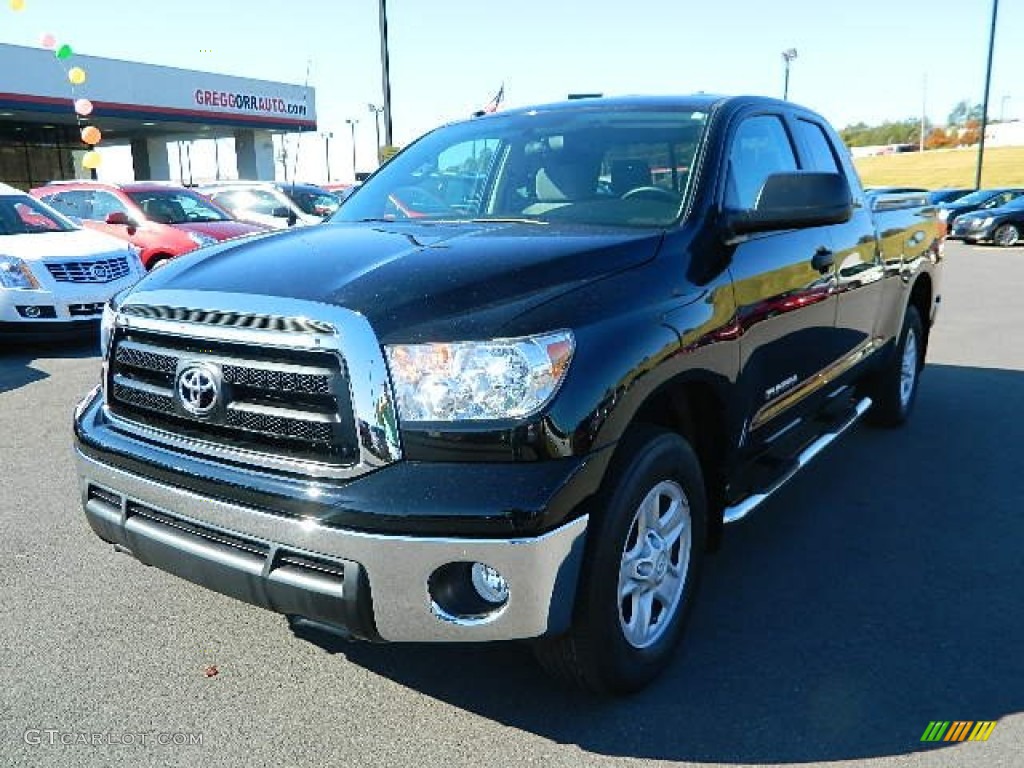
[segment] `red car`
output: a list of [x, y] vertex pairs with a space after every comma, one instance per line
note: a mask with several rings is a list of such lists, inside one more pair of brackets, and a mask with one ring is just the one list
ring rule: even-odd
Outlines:
[[86, 227], [107, 233], [128, 241], [141, 249], [141, 259], [147, 269], [151, 269], [172, 258], [200, 247], [233, 238], [270, 231], [266, 226], [238, 221], [226, 210], [207, 198], [187, 188], [161, 182], [140, 182], [113, 184], [88, 181], [66, 181], [32, 189], [30, 194], [44, 201], [62, 213], [80, 221]]

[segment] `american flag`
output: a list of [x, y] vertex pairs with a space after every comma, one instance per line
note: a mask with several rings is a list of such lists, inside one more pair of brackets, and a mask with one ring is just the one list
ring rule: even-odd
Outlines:
[[482, 110], [483, 113], [493, 113], [497, 111], [504, 99], [504, 85], [503, 83], [494, 97]]

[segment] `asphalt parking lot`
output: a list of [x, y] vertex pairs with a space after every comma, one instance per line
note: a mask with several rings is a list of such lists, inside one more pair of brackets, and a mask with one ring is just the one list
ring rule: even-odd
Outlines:
[[[90, 532], [79, 507], [69, 431], [71, 408], [99, 377], [92, 343], [0, 350], [0, 494], [4, 524], [0, 542], [0, 716], [0, 766], [332, 765], [499, 766], [820, 764], [843, 760], [857, 766], [1021, 766], [1024, 753], [1024, 416], [1024, 250], [948, 245], [944, 298], [914, 419], [906, 429], [891, 432], [859, 427], [752, 518], [728, 530], [724, 550], [710, 559], [686, 643], [670, 674], [646, 692], [625, 700], [594, 700], [559, 689], [543, 676], [523, 646], [374, 646], [292, 631], [284, 618], [206, 591], [115, 553]], [[998, 720], [988, 742], [930, 746], [919, 741], [932, 720]]]

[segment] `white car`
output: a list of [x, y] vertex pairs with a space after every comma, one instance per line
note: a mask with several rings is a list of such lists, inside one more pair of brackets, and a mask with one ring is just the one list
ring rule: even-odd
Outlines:
[[28, 335], [39, 336], [49, 333], [89, 327], [101, 318], [104, 305], [113, 295], [137, 282], [145, 273], [136, 248], [117, 238], [80, 227], [44, 203], [10, 186], [0, 183], [0, 338]]
[[295, 226], [306, 226], [318, 224], [338, 207], [339, 202], [336, 196], [314, 185], [273, 182], [252, 182], [237, 181], [203, 186], [199, 191], [229, 211], [240, 220], [269, 226], [275, 229], [285, 229]]

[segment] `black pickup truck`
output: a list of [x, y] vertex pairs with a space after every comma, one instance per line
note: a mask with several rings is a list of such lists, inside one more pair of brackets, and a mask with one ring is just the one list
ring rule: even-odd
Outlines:
[[547, 669], [588, 690], [625, 693], [647, 684], [669, 663], [693, 602], [705, 552], [718, 546], [724, 525], [743, 519], [863, 415], [884, 426], [903, 423], [912, 409], [938, 299], [942, 246], [935, 211], [915, 196], [866, 198], [843, 143], [819, 115], [790, 103], [760, 98], [692, 97], [591, 99], [503, 112], [439, 128], [412, 144], [371, 177], [322, 225], [207, 247], [154, 272], [108, 305], [102, 325], [103, 381], [75, 410], [76, 445], [85, 515], [99, 537], [153, 565], [220, 592], [358, 638], [374, 641], [485, 641], [528, 638]]

